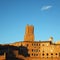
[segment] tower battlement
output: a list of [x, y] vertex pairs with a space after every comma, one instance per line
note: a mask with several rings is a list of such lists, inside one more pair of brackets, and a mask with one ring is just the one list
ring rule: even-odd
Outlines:
[[34, 41], [34, 26], [30, 25], [27, 25], [25, 30], [24, 41]]

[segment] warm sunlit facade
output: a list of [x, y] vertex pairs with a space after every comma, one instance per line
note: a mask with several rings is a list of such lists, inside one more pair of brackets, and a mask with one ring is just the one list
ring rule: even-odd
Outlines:
[[34, 41], [34, 26], [30, 26], [28, 25], [27, 24], [25, 33], [24, 37], [24, 41], [20, 42], [18, 42], [10, 44], [8, 45], [18, 46], [22, 46], [20, 45], [27, 47], [28, 48], [28, 52], [30, 55], [31, 56], [25, 59], [29, 60], [60, 60], [60, 43], [59, 42], [57, 43], [53, 43], [53, 37], [49, 37], [51, 38], [47, 40], [49, 41]]

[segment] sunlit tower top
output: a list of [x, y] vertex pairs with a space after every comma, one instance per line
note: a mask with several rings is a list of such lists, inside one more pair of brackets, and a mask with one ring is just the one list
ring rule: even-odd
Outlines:
[[26, 28], [24, 37], [24, 41], [34, 41], [34, 26], [30, 25], [27, 25]]

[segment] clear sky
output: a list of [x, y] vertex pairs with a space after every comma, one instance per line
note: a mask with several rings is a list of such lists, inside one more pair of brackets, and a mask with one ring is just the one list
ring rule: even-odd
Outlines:
[[39, 41], [40, 40], [45, 41], [43, 40], [48, 40], [50, 36], [53, 36], [54, 40], [55, 41], [59, 41], [60, 39], [60, 0], [0, 0], [0, 42], [1, 44], [4, 43], [2, 44], [6, 43], [10, 43], [14, 42], [23, 41], [24, 39], [25, 27], [27, 24], [32, 25], [34, 25], [34, 30], [35, 28], [34, 32], [35, 36], [35, 41]]

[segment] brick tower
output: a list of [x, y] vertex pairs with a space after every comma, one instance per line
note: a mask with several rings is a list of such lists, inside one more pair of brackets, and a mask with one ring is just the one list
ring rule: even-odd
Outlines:
[[27, 25], [26, 28], [24, 37], [24, 41], [34, 41], [34, 26], [30, 25]]

